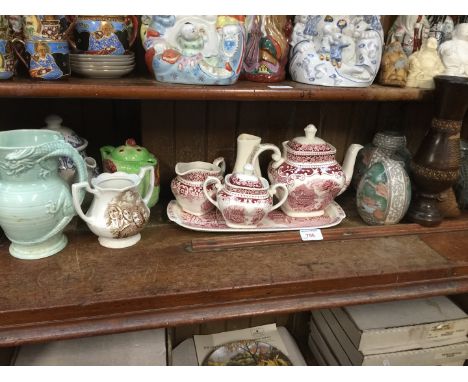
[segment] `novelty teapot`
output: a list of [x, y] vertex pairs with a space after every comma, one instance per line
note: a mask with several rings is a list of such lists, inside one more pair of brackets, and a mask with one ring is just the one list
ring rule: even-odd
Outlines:
[[[351, 180], [357, 153], [363, 146], [355, 143], [349, 146], [342, 168], [335, 158], [336, 148], [316, 136], [317, 128], [311, 124], [305, 128], [305, 136], [283, 142], [283, 155], [278, 161], [274, 156], [268, 167], [268, 176], [272, 185], [283, 184], [288, 188], [288, 196], [285, 203], [281, 205], [282, 211], [292, 217], [310, 217], [323, 215], [324, 211], [334, 198], [346, 190]], [[252, 157], [253, 164], [263, 150], [261, 147]], [[278, 190], [278, 198], [282, 197], [281, 190]]]

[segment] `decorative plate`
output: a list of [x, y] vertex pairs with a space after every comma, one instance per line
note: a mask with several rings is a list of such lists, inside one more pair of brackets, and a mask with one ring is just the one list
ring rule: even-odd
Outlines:
[[277, 348], [267, 343], [250, 340], [245, 340], [243, 341], [235, 341], [221, 346], [211, 352], [205, 359], [202, 364], [204, 366], [292, 366], [292, 364], [288, 357]]
[[167, 205], [167, 214], [170, 220], [185, 228], [198, 231], [213, 232], [262, 232], [299, 230], [305, 228], [325, 228], [337, 225], [346, 217], [345, 212], [336, 202], [332, 202], [325, 210], [325, 214], [318, 217], [296, 218], [288, 216], [278, 209], [271, 212], [265, 217], [257, 227], [251, 228], [231, 228], [227, 226], [221, 212], [217, 209], [211, 211], [201, 216], [196, 216], [182, 210], [174, 199]]

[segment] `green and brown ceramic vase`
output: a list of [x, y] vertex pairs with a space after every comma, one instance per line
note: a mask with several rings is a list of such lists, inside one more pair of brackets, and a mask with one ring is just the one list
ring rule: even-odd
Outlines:
[[358, 213], [365, 222], [370, 225], [379, 225], [396, 224], [404, 217], [408, 209], [411, 198], [411, 185], [410, 180], [403, 166], [403, 162], [394, 160], [387, 157], [383, 157], [373, 161], [370, 166], [360, 179], [357, 190], [356, 199]]

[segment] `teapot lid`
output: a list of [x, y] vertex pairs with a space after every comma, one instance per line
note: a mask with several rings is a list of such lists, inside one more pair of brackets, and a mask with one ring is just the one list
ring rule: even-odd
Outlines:
[[310, 154], [318, 153], [322, 154], [331, 152], [335, 153], [336, 149], [331, 145], [324, 141], [323, 139], [316, 137], [317, 128], [313, 124], [309, 124], [304, 130], [305, 132], [305, 136], [297, 137], [287, 142], [287, 147], [293, 151], [298, 151], [312, 153]]
[[237, 172], [232, 174], [229, 178], [229, 183], [233, 185], [242, 187], [251, 188], [263, 188], [264, 186], [261, 179], [255, 175], [253, 164], [248, 163], [243, 166], [243, 172]]
[[155, 160], [155, 156], [145, 148], [141, 146], [137, 145], [135, 139], [130, 138], [125, 141], [125, 145], [122, 145], [114, 149], [111, 154], [113, 159], [118, 160], [129, 162], [137, 162]]
[[85, 149], [88, 143], [87, 140], [80, 137], [71, 129], [62, 125], [63, 119], [59, 116], [54, 114], [46, 117], [45, 121], [47, 125], [44, 129], [52, 130], [61, 133], [64, 137], [65, 141], [72, 145], [72, 147], [80, 151]]

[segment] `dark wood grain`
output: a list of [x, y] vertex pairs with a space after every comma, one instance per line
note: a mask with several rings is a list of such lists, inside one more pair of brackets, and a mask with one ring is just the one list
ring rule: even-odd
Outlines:
[[423, 101], [432, 99], [432, 91], [414, 88], [398, 88], [375, 85], [365, 88], [339, 88], [315, 86], [289, 81], [273, 84], [289, 86], [291, 88], [281, 89], [270, 88], [271, 84], [241, 81], [229, 86], [207, 86], [160, 83], [148, 77], [135, 76], [116, 79], [101, 79], [71, 78], [64, 81], [36, 81], [25, 78], [15, 78], [11, 80], [0, 82], [0, 97], [54, 98], [59, 96], [63, 98], [94, 98], [117, 99], [148, 99], [171, 100], [241, 100], [304, 101], [308, 100], [325, 101]]
[[0, 250], [0, 345], [9, 346], [25, 343], [150, 328], [202, 323], [207, 321], [301, 311], [320, 307], [409, 298], [428, 295], [468, 292], [468, 258], [462, 256], [468, 243], [468, 236], [449, 232], [432, 234], [435, 239], [449, 243], [455, 238], [461, 245], [452, 249], [448, 246], [435, 250], [415, 235], [409, 236], [285, 245], [274, 247], [254, 247], [196, 253], [185, 250], [193, 239], [217, 235], [187, 231], [172, 224], [160, 224], [144, 229], [140, 244], [124, 250], [112, 250], [100, 247], [95, 236], [88, 232], [69, 233], [69, 245], [58, 255], [32, 262], [16, 260], [7, 253], [7, 242], [2, 242]]

